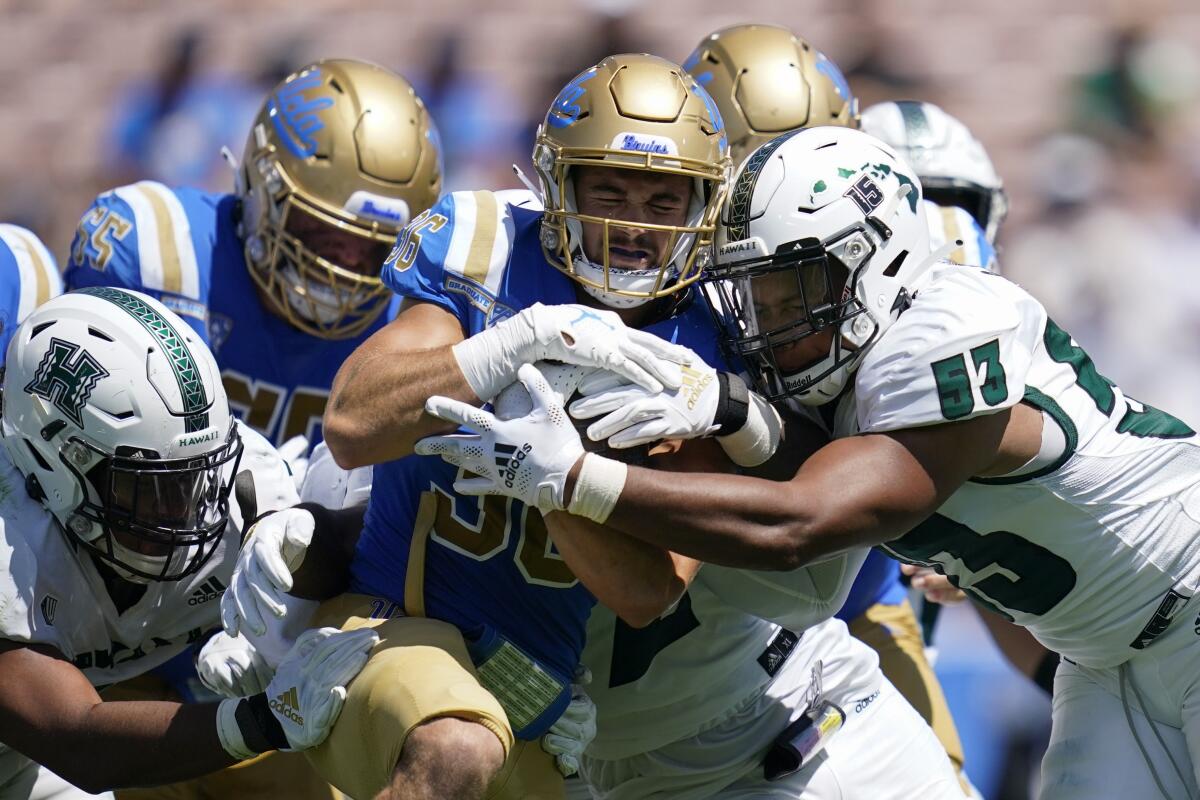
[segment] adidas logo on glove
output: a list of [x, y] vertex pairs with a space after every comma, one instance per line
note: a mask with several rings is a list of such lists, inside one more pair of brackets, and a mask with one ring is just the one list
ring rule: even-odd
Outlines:
[[302, 727], [304, 724], [304, 719], [300, 714], [297, 691], [296, 687], [292, 687], [269, 702], [271, 709]]
[[515, 447], [502, 444], [496, 444], [497, 457], [496, 461], [500, 471], [500, 475], [503, 479], [506, 487], [512, 488], [517, 472], [522, 462], [532, 450], [532, 444], [525, 443], [519, 450]]

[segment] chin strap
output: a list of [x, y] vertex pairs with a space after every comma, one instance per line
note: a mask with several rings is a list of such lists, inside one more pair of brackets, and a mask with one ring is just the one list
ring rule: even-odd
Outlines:
[[518, 165], [514, 163], [512, 169], [516, 176], [525, 187], [538, 198], [539, 202], [544, 206], [545, 205], [543, 193], [540, 188], [536, 187], [532, 182], [525, 174]]

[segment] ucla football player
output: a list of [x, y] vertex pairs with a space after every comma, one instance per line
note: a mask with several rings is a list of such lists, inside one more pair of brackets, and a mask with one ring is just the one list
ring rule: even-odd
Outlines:
[[[304, 635], [273, 675], [258, 673], [248, 699], [191, 705], [168, 702], [108, 702], [97, 690], [145, 673], [185, 651], [217, 625], [220, 592], [228, 584], [246, 524], [241, 506], [267, 511], [296, 502], [295, 490], [283, 462], [263, 438], [232, 417], [215, 362], [199, 336], [178, 317], [149, 296], [103, 286], [59, 296], [36, 309], [12, 335], [4, 378], [0, 479], [8, 489], [0, 498], [0, 741], [0, 784], [7, 799], [42, 795], [35, 785], [39, 764], [87, 791], [159, 784], [209, 773], [275, 749], [301, 750], [322, 741], [342, 705], [345, 684], [365, 662], [375, 637], [318, 630]], [[229, 503], [236, 483], [239, 503]]]
[[[528, 193], [462, 192], [447, 197], [403, 231], [383, 270], [383, 280], [405, 300], [400, 315], [347, 359], [335, 383], [325, 421], [328, 448], [343, 468], [377, 463], [364, 528], [351, 566], [353, 594], [322, 608], [317, 619], [330, 622], [329, 608], [351, 624], [378, 624], [401, 609], [428, 619], [394, 618], [379, 626], [394, 664], [374, 660], [351, 688], [347, 716], [378, 732], [379, 747], [363, 751], [360, 732], [344, 724], [312, 758], [332, 781], [354, 796], [372, 796], [384, 786], [402, 797], [479, 797], [487, 785], [512, 797], [561, 797], [561, 777], [535, 743], [568, 706], [588, 614], [597, 597], [635, 625], [646, 625], [674, 601], [685, 585], [670, 554], [606, 532], [580, 534], [580, 546], [596, 546], [595, 567], [614, 562], [624, 568], [623, 585], [601, 585], [571, 571], [551, 541], [540, 510], [561, 502], [526, 485], [522, 502], [468, 500], [460, 491], [465, 475], [438, 459], [411, 454], [416, 439], [454, 428], [423, 412], [429, 395], [441, 394], [476, 403], [493, 399], [519, 379], [536, 405], [552, 390], [568, 398], [590, 370], [602, 368], [634, 382], [693, 400], [695, 423], [716, 434], [729, 458], [753, 464], [771, 455], [775, 414], [734, 376], [687, 366], [717, 356], [713, 331], [692, 291], [708, 252], [729, 166], [724, 131], [712, 99], [677, 66], [649, 55], [612, 56], [573, 79], [556, 98], [539, 131], [533, 155], [545, 206]], [[560, 414], [531, 426], [531, 439], [494, 467], [509, 473], [538, 444], [538, 427], [571, 424]], [[372, 681], [395, 673], [409, 676], [387, 703], [367, 703]], [[533, 364], [547, 359], [574, 364], [548, 380]]]
[[963, 123], [934, 104], [914, 100], [877, 103], [862, 111], [862, 130], [889, 144], [910, 165], [922, 182], [925, 200], [934, 207], [927, 209], [931, 245], [934, 250], [956, 240], [963, 243], [946, 257], [957, 263], [981, 266], [992, 271], [997, 269], [995, 246], [1000, 227], [1007, 214], [1008, 204], [1003, 184], [983, 146]]
[[0, 224], [0, 366], [3, 366], [8, 343], [18, 324], [38, 306], [62, 293], [62, 280], [54, 257], [36, 235], [24, 228], [9, 224]]
[[69, 287], [108, 285], [143, 291], [159, 299], [186, 320], [215, 353], [234, 413], [279, 445], [298, 435], [314, 444], [321, 440], [321, 418], [334, 374], [345, 357], [388, 320], [392, 295], [378, 278], [379, 269], [398, 231], [433, 204], [439, 195], [442, 173], [437, 132], [422, 102], [405, 79], [371, 63], [340, 59], [315, 62], [292, 74], [271, 91], [251, 129], [237, 173], [235, 194], [216, 194], [144, 181], [102, 193], [80, 220], [65, 278]]
[[[720, 30], [703, 39], [684, 65], [699, 82], [708, 88], [721, 111], [730, 135], [731, 153], [738, 164], [754, 149], [786, 131], [825, 125], [859, 128], [858, 103], [838, 66], [809, 43], [783, 27], [748, 23]], [[879, 652], [881, 669], [934, 729], [950, 757], [961, 772], [964, 759], [962, 745], [941, 687], [926, 657], [921, 630], [900, 579], [899, 564], [893, 559], [875, 550], [868, 555], [843, 608], [836, 615], [848, 624], [852, 634]], [[936, 208], [927, 208], [927, 219], [943, 219]]]
[[[571, 451], [579, 437], [573, 426], [523, 460], [512, 486], [545, 481], [573, 507], [596, 508], [597, 498], [579, 498], [580, 489], [603, 496], [604, 523], [645, 541], [710, 562], [757, 568], [792, 568], [855, 545], [880, 544], [902, 560], [939, 567], [975, 599], [1028, 628], [1042, 644], [1064, 656], [1054, 682], [1052, 737], [1041, 769], [1042, 798], [1195, 796], [1199, 755], [1195, 697], [1200, 644], [1188, 608], [1200, 585], [1199, 438], [1179, 419], [1131, 398], [1102, 376], [1080, 344], [1053, 322], [1039, 302], [1000, 276], [939, 261], [929, 251], [919, 180], [888, 145], [859, 132], [823, 127], [780, 137], [756, 151], [742, 166], [723, 217], [713, 300], [728, 348], [745, 355], [758, 391], [777, 400], [812, 405], [828, 418], [836, 440], [819, 448], [784, 485], [742, 476], [669, 473], [611, 464], [614, 479], [598, 488], [574, 479], [582, 466], [544, 457], [555, 447]], [[511, 445], [524, 429], [525, 417], [495, 424], [486, 434], [482, 459]], [[468, 491], [512, 492], [506, 482], [463, 486]], [[456, 461], [475, 464], [474, 453], [455, 452]], [[548, 401], [541, 414], [562, 413], [562, 407]]]

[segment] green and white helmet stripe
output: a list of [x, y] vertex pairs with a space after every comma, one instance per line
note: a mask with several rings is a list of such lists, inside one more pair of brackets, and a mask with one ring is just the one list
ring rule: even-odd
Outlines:
[[795, 135], [798, 131], [790, 131], [779, 136], [758, 148], [750, 157], [738, 177], [730, 193], [728, 204], [729, 211], [727, 223], [728, 229], [726, 240], [732, 242], [747, 239], [754, 188], [760, 172], [771, 156], [783, 143]]
[[80, 294], [87, 294], [109, 301], [122, 309], [139, 322], [154, 338], [173, 369], [181, 393], [185, 417], [185, 432], [193, 432], [203, 430], [209, 426], [208, 409], [210, 405], [198, 365], [184, 339], [170, 322], [162, 314], [133, 294], [108, 287], [90, 287], [76, 291]]

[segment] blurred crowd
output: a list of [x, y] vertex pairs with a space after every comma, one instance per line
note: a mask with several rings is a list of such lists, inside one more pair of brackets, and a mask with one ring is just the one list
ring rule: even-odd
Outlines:
[[[1011, 213], [998, 245], [1001, 270], [1041, 299], [1057, 322], [1076, 336], [1106, 373], [1141, 400], [1166, 408], [1193, 426], [1200, 424], [1200, 286], [1192, 271], [1200, 267], [1200, 9], [1193, 0], [1151, 0], [1137, 4], [1063, 0], [1052, 7], [1034, 0], [919, 0], [902, 4], [883, 0], [768, 0], [730, 5], [708, 0], [515, 1], [451, 0], [417, 7], [374, 0], [311, 0], [300, 10], [275, 0], [141, 3], [136, 0], [0, 0], [0, 220], [30, 227], [63, 259], [79, 216], [94, 193], [138, 178], [229, 191], [233, 174], [221, 151], [241, 152], [249, 125], [266, 90], [294, 68], [314, 58], [344, 56], [376, 61], [412, 79], [440, 129], [447, 165], [446, 190], [517, 187], [511, 164], [527, 165], [536, 124], [557, 91], [574, 73], [614, 52], [650, 52], [678, 61], [709, 31], [742, 21], [781, 24], [802, 35], [841, 65], [862, 105], [903, 98], [933, 101], [964, 121], [987, 148], [1008, 190]], [[943, 630], [941, 670], [979, 785], [990, 798], [1025, 797], [1022, 764], [1036, 766], [1050, 718], [1043, 699], [974, 646], [987, 642], [966, 616], [951, 612]]]

